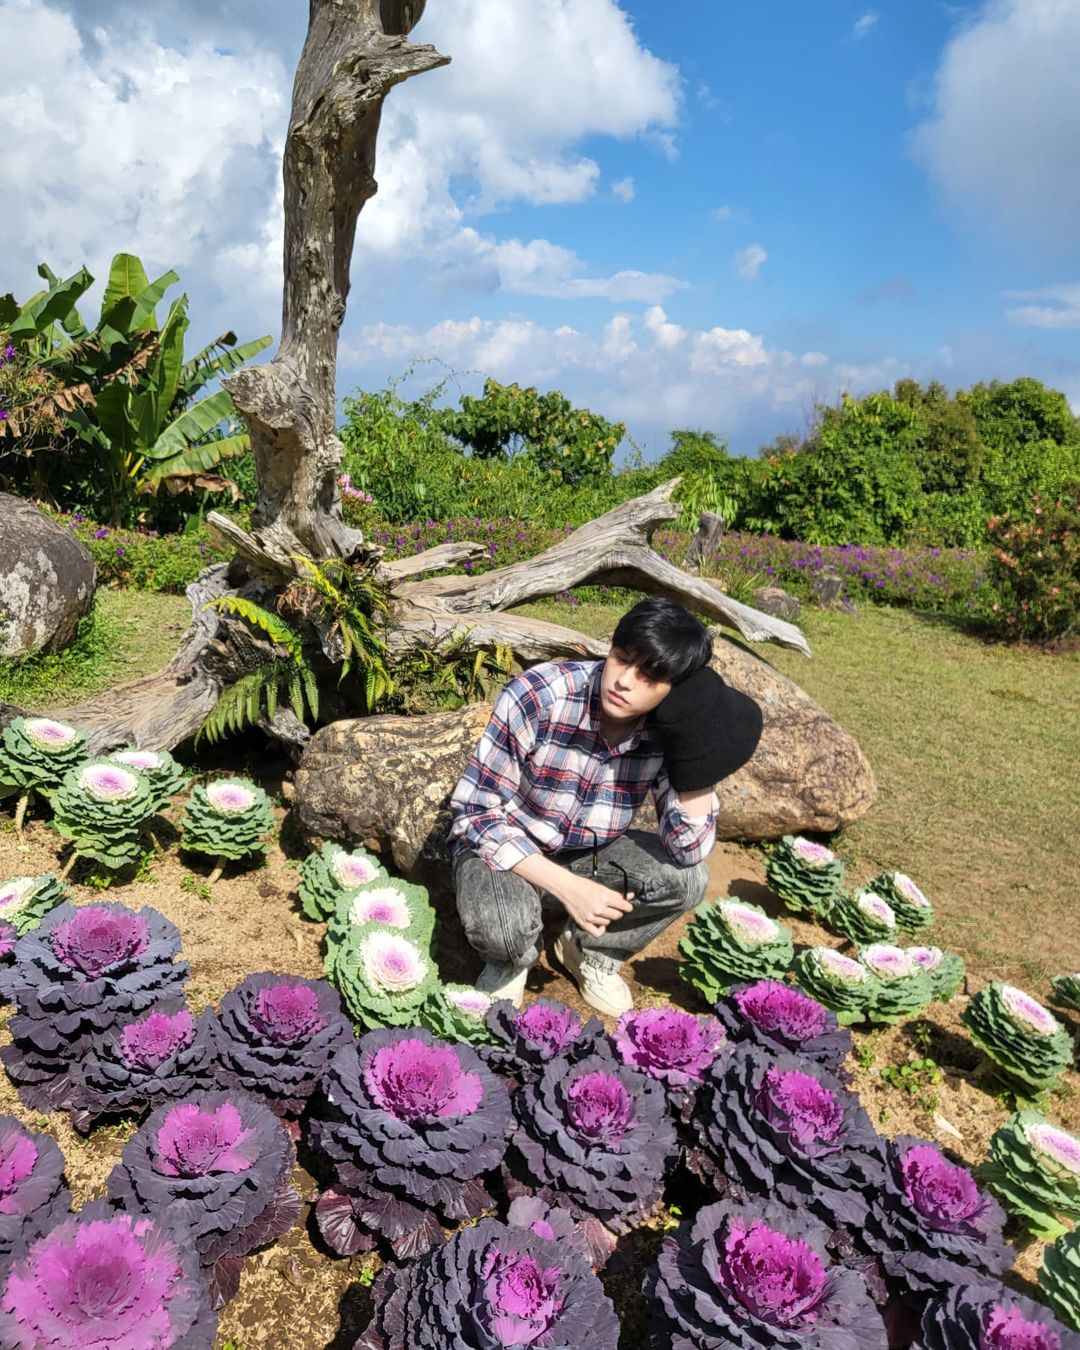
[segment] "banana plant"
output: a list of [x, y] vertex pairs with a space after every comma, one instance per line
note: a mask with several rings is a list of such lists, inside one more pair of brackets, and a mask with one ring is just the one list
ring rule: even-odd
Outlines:
[[18, 308], [9, 297], [0, 298], [0, 326], [12, 341], [26, 348], [63, 392], [61, 406], [74, 437], [93, 454], [107, 475], [114, 522], [135, 493], [156, 493], [163, 486], [175, 492], [191, 486], [218, 489], [231, 485], [218, 471], [223, 461], [246, 453], [250, 439], [240, 427], [231, 397], [224, 389], [200, 398], [207, 384], [245, 364], [271, 343], [269, 335], [238, 346], [235, 332], [225, 332], [189, 360], [184, 360], [184, 343], [190, 322], [186, 294], [173, 300], [163, 323], [158, 322], [158, 306], [180, 277], [170, 270], [151, 282], [140, 259], [122, 252], [113, 259], [97, 325], [89, 331], [76, 305], [94, 280], [85, 267], [66, 279], [57, 278], [44, 263], [38, 270], [48, 287]]

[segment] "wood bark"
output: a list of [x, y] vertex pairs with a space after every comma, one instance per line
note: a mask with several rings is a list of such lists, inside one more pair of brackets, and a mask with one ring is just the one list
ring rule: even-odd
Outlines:
[[311, 0], [308, 34], [297, 71], [284, 157], [285, 227], [282, 341], [271, 363], [243, 369], [225, 381], [250, 430], [258, 480], [258, 501], [252, 531], [264, 551], [281, 565], [298, 552], [318, 558], [353, 555], [362, 539], [343, 523], [337, 480], [342, 448], [335, 431], [337, 346], [349, 291], [349, 272], [359, 211], [378, 189], [374, 175], [376, 143], [383, 101], [395, 84], [448, 63], [433, 47], [409, 43], [406, 36], [425, 9], [421, 0]]
[[703, 563], [717, 551], [726, 527], [726, 523], [723, 518], [711, 512], [702, 512], [699, 518], [699, 526], [691, 542], [685, 560], [685, 565], [700, 571]]

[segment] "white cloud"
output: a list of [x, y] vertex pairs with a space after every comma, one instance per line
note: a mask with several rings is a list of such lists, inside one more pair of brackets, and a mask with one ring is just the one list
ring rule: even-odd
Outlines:
[[951, 205], [963, 214], [1028, 241], [1072, 246], [1080, 229], [1080, 84], [1075, 75], [1080, 62], [1080, 5], [1070, 0], [986, 0], [973, 22], [962, 28], [947, 46], [936, 73], [933, 115], [913, 133], [913, 151]]
[[735, 223], [744, 224], [749, 222], [749, 214], [746, 210], [734, 207], [729, 204], [724, 204], [714, 210], [711, 214], [714, 221], [718, 223]]
[[868, 365], [834, 363], [821, 351], [794, 353], [769, 347], [762, 335], [740, 328], [693, 329], [671, 322], [663, 308], [654, 305], [638, 316], [623, 312], [612, 317], [599, 336], [569, 324], [554, 328], [524, 319], [473, 319], [441, 322], [425, 329], [378, 324], [361, 327], [342, 350], [342, 361], [379, 379], [421, 354], [443, 361], [458, 371], [556, 387], [608, 416], [656, 429], [690, 423], [738, 434], [783, 417], [798, 425], [815, 400], [835, 398], [841, 388], [859, 393], [891, 383], [908, 369], [893, 357]]
[[[280, 4], [268, 26], [243, 5], [221, 6], [205, 23], [188, 22], [205, 0], [185, 0], [165, 11], [100, 0], [101, 28], [89, 28], [87, 9], [36, 0], [0, 0], [6, 72], [0, 91], [0, 174], [20, 189], [5, 201], [6, 289], [37, 287], [33, 267], [43, 257], [59, 270], [87, 262], [100, 275], [113, 251], [130, 248], [157, 266], [175, 265], [193, 291], [197, 317], [220, 299], [232, 326], [276, 326], [280, 309], [282, 236], [281, 159], [295, 54], [278, 55], [303, 35]], [[478, 230], [479, 216], [506, 204], [569, 205], [596, 194], [602, 176], [598, 161], [578, 148], [585, 139], [672, 136], [678, 120], [679, 73], [643, 48], [618, 0], [504, 0], [494, 8], [480, 0], [444, 0], [426, 16], [419, 37], [452, 54], [453, 66], [417, 78], [391, 93], [384, 110], [377, 168], [380, 191], [361, 216], [353, 267], [357, 293], [391, 292], [404, 282], [555, 297], [658, 303], [682, 283], [626, 266], [599, 278], [572, 252], [541, 239], [522, 242]], [[625, 198], [634, 184], [623, 178], [617, 190]]]
[[768, 258], [766, 250], [759, 244], [753, 243], [735, 254], [735, 268], [740, 279], [751, 282], [757, 278], [761, 267]]
[[1018, 325], [1058, 330], [1080, 328], [1080, 282], [1059, 284], [1029, 291], [1011, 291], [1005, 293], [1007, 299], [1035, 302], [1008, 308], [1006, 313], [1009, 320]]
[[611, 188], [612, 196], [617, 200], [624, 203], [630, 203], [635, 197], [635, 185], [633, 177], [626, 177], [612, 183]]
[[94, 33], [94, 53], [87, 51], [69, 14], [29, 0], [3, 0], [0, 17], [4, 33], [5, 75], [0, 87], [0, 171], [11, 189], [5, 196], [8, 285], [25, 287], [37, 261], [46, 260], [58, 271], [71, 270], [86, 261], [99, 276], [113, 253], [122, 249], [139, 253], [153, 266], [175, 265], [186, 283], [185, 269], [227, 247], [234, 239], [238, 220], [261, 219], [274, 192], [272, 165], [280, 153], [280, 130], [287, 106], [287, 75], [276, 58], [258, 50], [231, 54], [194, 39], [183, 52], [161, 45], [143, 23], [120, 25]]
[[880, 17], [876, 12], [868, 11], [861, 16], [855, 23], [852, 30], [853, 37], [860, 41], [866, 38], [877, 25]]

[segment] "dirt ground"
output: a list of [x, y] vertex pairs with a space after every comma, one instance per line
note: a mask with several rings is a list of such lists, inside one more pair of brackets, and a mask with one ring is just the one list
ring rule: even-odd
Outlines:
[[[300, 917], [296, 896], [298, 849], [285, 828], [285, 851], [275, 843], [263, 868], [227, 872], [204, 899], [207, 868], [188, 867], [166, 833], [163, 850], [144, 875], [102, 890], [90, 884], [95, 869], [80, 862], [73, 873], [75, 899], [83, 904], [100, 898], [156, 908], [180, 927], [190, 968], [189, 1003], [195, 1012], [213, 1003], [250, 973], [269, 970], [315, 978], [322, 976], [322, 928]], [[960, 1026], [962, 995], [946, 1007], [934, 1005], [921, 1020], [875, 1034], [858, 1034], [851, 1066], [856, 1088], [876, 1125], [886, 1134], [910, 1133], [935, 1139], [957, 1159], [974, 1166], [984, 1158], [988, 1139], [1010, 1110]], [[320, 1245], [309, 1217], [306, 1228], [299, 1226], [270, 1249], [248, 1258], [239, 1293], [222, 1313], [219, 1346], [231, 1338], [243, 1350], [290, 1350], [295, 1347], [347, 1350], [365, 1325], [368, 1309], [364, 1277], [370, 1278], [371, 1258], [332, 1259]], [[101, 1195], [131, 1126], [98, 1128], [87, 1141], [74, 1134], [63, 1113], [44, 1117], [23, 1108], [6, 1077], [1, 1077], [0, 1109], [36, 1128], [48, 1128], [63, 1148], [75, 1204]], [[797, 945], [836, 941], [820, 929], [787, 916], [764, 886], [764, 867], [757, 851], [721, 844], [711, 857], [709, 898], [730, 894], [758, 902], [793, 928]], [[697, 1011], [705, 1010], [677, 975], [677, 946], [684, 920], [629, 965], [638, 1006], [667, 1001]], [[31, 821], [21, 841], [7, 816], [0, 818], [0, 878], [58, 870], [62, 842], [40, 821]], [[624, 1347], [640, 1346], [640, 1271], [656, 1249], [655, 1235], [643, 1234], [604, 1278], [624, 1317]], [[448, 899], [434, 896], [440, 913], [440, 964], [444, 977], [471, 979], [479, 966], [464, 947]], [[944, 1080], [910, 1095], [885, 1082], [881, 1070], [927, 1054], [939, 1063]], [[557, 998], [582, 1009], [575, 990], [546, 960], [530, 975], [529, 994]], [[1080, 1078], [1074, 1071], [1050, 1112], [1063, 1127], [1080, 1131]], [[1039, 1244], [1030, 1244], [1021, 1254], [1016, 1277], [1021, 1283], [1033, 1280], [1039, 1261]], [[306, 1201], [314, 1199], [314, 1182], [299, 1167], [294, 1180]], [[978, 988], [988, 975], [969, 970], [969, 992]], [[1046, 989], [1030, 990], [1045, 1001]], [[0, 1045], [9, 1038], [0, 1025]]]

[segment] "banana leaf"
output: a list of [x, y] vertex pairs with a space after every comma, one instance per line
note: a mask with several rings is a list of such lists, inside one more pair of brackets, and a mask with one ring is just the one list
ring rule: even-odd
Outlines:
[[221, 390], [193, 405], [178, 416], [158, 437], [155, 443], [143, 451], [147, 458], [156, 462], [167, 460], [202, 440], [222, 422], [235, 415], [236, 411], [232, 398], [226, 390]]
[[200, 443], [157, 464], [141, 477], [137, 490], [141, 493], [152, 493], [171, 479], [194, 476], [216, 469], [223, 459], [240, 456], [250, 449], [250, 437], [245, 434]]

